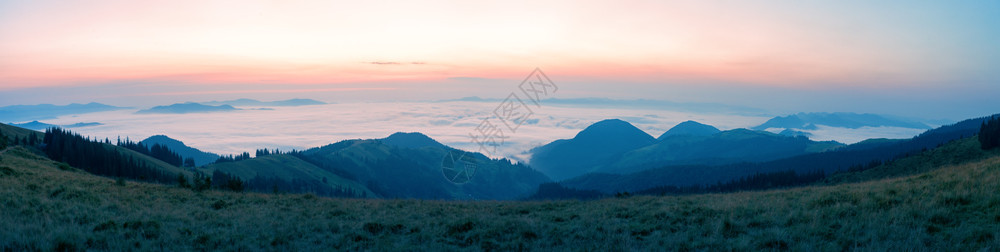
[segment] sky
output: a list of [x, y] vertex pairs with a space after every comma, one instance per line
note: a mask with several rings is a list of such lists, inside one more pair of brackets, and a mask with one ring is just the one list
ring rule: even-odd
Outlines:
[[472, 96], [502, 98], [535, 68], [540, 68], [560, 86], [559, 98], [590, 97], [720, 103], [765, 109], [776, 114], [800, 112], [866, 112], [924, 118], [956, 120], [1000, 112], [1000, 70], [1000, 1], [552, 1], [116, 1], [0, 1], [0, 106], [19, 104], [97, 102], [123, 106], [152, 106], [177, 102], [253, 98], [265, 100], [309, 98], [330, 102], [402, 101], [447, 99]]

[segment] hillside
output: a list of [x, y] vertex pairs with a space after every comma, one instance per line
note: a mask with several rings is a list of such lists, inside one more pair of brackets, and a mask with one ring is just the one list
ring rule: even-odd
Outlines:
[[621, 174], [641, 171], [671, 165], [721, 165], [745, 162], [761, 162], [774, 160], [812, 153], [818, 153], [834, 149], [844, 145], [831, 141], [812, 141], [805, 137], [797, 137], [785, 136], [763, 131], [757, 131], [745, 129], [734, 129], [707, 135], [680, 135], [668, 136], [651, 145], [624, 153], [621, 158], [596, 169], [595, 172], [614, 173]]
[[722, 165], [747, 162], [762, 162], [791, 157], [804, 154], [824, 152], [844, 145], [833, 141], [812, 141], [805, 137], [785, 136], [768, 132], [743, 129], [720, 131], [715, 127], [691, 121], [684, 122], [674, 127], [655, 139], [627, 122], [619, 120], [604, 120], [584, 129], [575, 138], [558, 140], [531, 150], [530, 165], [558, 181], [571, 179], [593, 173], [626, 174], [669, 166], [690, 165]]
[[[317, 195], [325, 195], [321, 192], [331, 192], [339, 190], [345, 190], [357, 193], [357, 197], [380, 197], [364, 186], [354, 181], [322, 169], [291, 155], [281, 154], [279, 155], [271, 155], [233, 162], [211, 164], [198, 169], [207, 174], [212, 174], [217, 171], [236, 176], [249, 183], [250, 189], [254, 189], [254, 183], [262, 183], [258, 187], [262, 188], [264, 192], [271, 192], [275, 179], [287, 183], [289, 187], [310, 187]], [[289, 190], [284, 188], [277, 188], [282, 189]]]
[[[523, 197], [535, 191], [538, 185], [550, 181], [546, 176], [526, 166], [512, 163], [504, 159], [490, 159], [481, 154], [461, 151], [442, 145], [420, 133], [396, 134], [386, 139], [364, 140], [347, 140], [321, 147], [305, 150], [294, 155], [325, 170], [348, 177], [364, 185], [370, 190], [381, 196], [389, 198], [449, 199], [475, 199], [508, 200]], [[449, 181], [443, 168], [448, 154], [474, 164], [469, 181]], [[401, 145], [390, 145], [385, 142], [394, 143]], [[405, 141], [416, 139], [420, 141]]]
[[190, 147], [178, 140], [176, 140], [164, 135], [154, 135], [142, 140], [141, 143], [147, 146], [151, 146], [155, 144], [159, 144], [167, 147], [175, 152], [185, 158], [192, 158], [194, 161], [196, 166], [201, 166], [212, 163], [218, 159], [219, 155], [212, 153], [204, 152], [195, 148]]
[[[133, 161], [133, 163], [145, 165], [151, 170], [160, 172], [171, 177], [177, 177], [180, 173], [188, 177], [192, 177], [194, 173], [169, 164], [165, 162], [129, 149], [108, 143], [95, 142], [98, 147], [120, 154], [122, 159], [128, 159]], [[30, 136], [35, 136], [36, 145], [40, 146], [43, 142], [44, 133], [18, 127], [10, 125], [0, 124], [0, 133], [8, 139], [8, 143], [12, 143], [14, 138], [22, 139], [22, 142]], [[87, 157], [87, 162], [95, 161], [96, 157]], [[78, 152], [83, 150], [71, 150], [70, 152]], [[98, 164], [98, 166], [109, 166], [106, 164]], [[40, 152], [42, 150], [36, 149]], [[21, 145], [25, 145], [23, 142]]]
[[981, 125], [988, 117], [982, 117], [962, 121], [951, 125], [942, 126], [925, 132], [910, 139], [891, 140], [887, 139], [875, 139], [841, 147], [828, 151], [801, 155], [763, 162], [749, 163], [738, 163], [722, 165], [671, 165], [625, 174], [593, 173], [560, 182], [563, 186], [576, 189], [589, 190], [598, 190], [610, 193], [625, 191], [637, 191], [660, 186], [684, 186], [713, 184], [732, 180], [757, 173], [792, 171], [803, 174], [819, 171], [827, 173], [844, 170], [856, 165], [865, 165], [874, 161], [883, 162], [936, 147], [949, 142], [977, 134]]
[[1000, 247], [1000, 195], [994, 192], [1000, 185], [1000, 157], [995, 155], [976, 161], [941, 166], [929, 173], [872, 182], [758, 192], [657, 197], [643, 196], [586, 201], [498, 202], [336, 199], [321, 198], [310, 195], [271, 195], [214, 191], [197, 192], [172, 186], [130, 182], [121, 183], [77, 171], [59, 169], [55, 163], [17, 146], [0, 152], [0, 202], [6, 209], [0, 212], [0, 223], [7, 223], [0, 231], [0, 246], [6, 250], [276, 250], [514, 250], [529, 248], [543, 250], [838, 250], [951, 250], [974, 251]]
[[617, 119], [609, 119], [594, 123], [578, 133], [574, 138], [570, 139], [557, 140], [531, 150], [532, 154], [529, 164], [555, 180], [560, 180], [577, 176], [592, 171], [595, 165], [607, 163], [619, 158], [625, 152], [654, 143], [656, 140], [651, 136], [627, 122]]
[[37, 142], [41, 142], [44, 135], [43, 133], [29, 129], [19, 127], [2, 123], [0, 123], [0, 135], [7, 138], [9, 142], [13, 142], [14, 138], [22, 139], [26, 139], [30, 137], [34, 137]]

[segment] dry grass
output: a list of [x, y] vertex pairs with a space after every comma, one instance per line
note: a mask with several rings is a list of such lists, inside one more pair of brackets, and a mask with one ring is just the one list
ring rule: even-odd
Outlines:
[[57, 164], [18, 148], [3, 153], [0, 170], [0, 247], [16, 250], [88, 249], [105, 250], [499, 250], [578, 250], [601, 251], [644, 250], [893, 250], [997, 250], [1000, 246], [1000, 161], [998, 157], [942, 168], [929, 173], [882, 181], [776, 191], [672, 197], [638, 197], [592, 201], [513, 202], [468, 202], [413, 200], [329, 199], [306, 195], [270, 195], [211, 191], [199, 193], [168, 186], [131, 182], [119, 186], [112, 180], [77, 171], [59, 169]]

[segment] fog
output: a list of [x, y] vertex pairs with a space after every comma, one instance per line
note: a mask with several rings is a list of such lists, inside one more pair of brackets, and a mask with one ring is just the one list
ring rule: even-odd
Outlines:
[[[316, 147], [348, 139], [383, 138], [395, 132], [421, 132], [446, 145], [469, 151], [480, 151], [479, 146], [471, 141], [470, 135], [483, 119], [490, 116], [499, 103], [482, 101], [449, 101], [438, 102], [347, 103], [292, 107], [255, 108], [243, 107], [239, 111], [179, 114], [134, 114], [137, 109], [64, 116], [44, 122], [54, 124], [71, 124], [81, 122], [100, 122], [104, 125], [74, 128], [72, 131], [94, 138], [115, 140], [119, 137], [138, 141], [153, 135], [163, 134], [204, 151], [225, 154], [252, 152], [259, 148], [289, 150]], [[532, 108], [534, 113], [515, 133], [505, 129], [505, 140], [493, 156], [525, 160], [530, 149], [558, 139], [571, 138], [592, 123], [605, 119], [616, 118], [627, 121], [655, 137], [677, 124], [689, 119], [715, 126], [723, 130], [756, 126], [770, 118], [762, 116], [682, 112], [648, 108], [605, 108], [546, 105]], [[919, 129], [877, 128], [846, 129], [822, 127], [811, 132], [815, 140], [836, 140], [850, 144], [867, 138], [907, 138], [919, 133]]]

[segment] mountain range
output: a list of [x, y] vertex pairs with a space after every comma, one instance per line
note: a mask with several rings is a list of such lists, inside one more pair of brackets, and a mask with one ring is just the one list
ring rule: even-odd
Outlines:
[[825, 151], [804, 154], [763, 162], [744, 162], [716, 165], [697, 164], [677, 165], [667, 165], [656, 168], [623, 174], [606, 172], [591, 173], [558, 182], [568, 188], [583, 190], [595, 190], [607, 193], [622, 192], [634, 192], [655, 187], [703, 185], [720, 183], [759, 173], [793, 171], [799, 174], [804, 174], [821, 171], [827, 174], [845, 170], [853, 166], [867, 164], [874, 162], [884, 162], [909, 155], [959, 139], [977, 134], [983, 122], [999, 115], [989, 117], [975, 118], [936, 128], [909, 139], [871, 139], [850, 145], [838, 147]]
[[191, 102], [187, 102], [185, 103], [178, 103], [170, 105], [160, 106], [156, 106], [148, 109], [136, 111], [139, 114], [151, 114], [155, 113], [164, 114], [178, 114], [193, 113], [218, 112], [240, 110], [229, 105], [220, 105], [216, 106], [212, 105], [207, 105]]
[[[143, 140], [142, 144], [166, 146], [183, 157], [196, 158], [197, 172], [216, 178], [239, 178], [255, 191], [312, 192], [318, 195], [385, 198], [452, 199], [516, 199], [525, 197], [537, 191], [540, 185], [551, 182], [554, 177], [567, 188], [605, 192], [637, 191], [660, 186], [709, 184], [738, 178], [756, 173], [790, 170], [805, 173], [819, 170], [827, 173], [875, 160], [885, 160], [917, 150], [933, 147], [947, 141], [974, 134], [982, 120], [971, 120], [935, 129], [909, 140], [873, 139], [846, 146], [835, 142], [812, 141], [803, 136], [789, 136], [747, 129], [720, 130], [712, 126], [692, 121], [681, 122], [656, 139], [622, 119], [609, 119], [592, 124], [570, 139], [557, 140], [532, 150], [531, 166], [515, 163], [505, 159], [491, 159], [481, 154], [454, 149], [418, 132], [398, 132], [384, 138], [346, 140], [311, 149], [281, 153], [258, 152], [257, 158], [246, 157], [226, 162], [216, 161], [217, 155], [200, 151], [166, 136], [158, 135]], [[455, 181], [453, 169], [460, 163], [471, 169], [467, 181]], [[157, 162], [156, 167], [164, 167], [165, 174], [178, 174], [179, 168]]]
[[213, 101], [200, 103], [207, 105], [227, 105], [240, 107], [255, 106], [260, 106], [264, 107], [271, 106], [297, 106], [318, 105], [329, 104], [327, 103], [310, 99], [292, 99], [266, 102], [252, 99], [244, 98], [240, 99], [224, 101]]
[[683, 122], [672, 128], [656, 139], [627, 122], [617, 119], [611, 119], [598, 122], [586, 128], [571, 139], [557, 140], [531, 150], [530, 165], [558, 181], [594, 172], [607, 173], [630, 173], [670, 165], [714, 165], [743, 162], [754, 162], [771, 160], [798, 155], [825, 151], [843, 145], [832, 141], [822, 142], [812, 141], [805, 137], [792, 137], [767, 132], [744, 129], [721, 131], [712, 126], [692, 121]]
[[84, 127], [104, 125], [102, 123], [94, 122], [90, 122], [86, 123], [82, 122], [73, 124], [63, 125], [57, 125], [40, 122], [36, 120], [37, 121], [33, 121], [25, 123], [12, 123], [8, 124], [11, 125], [23, 128], [35, 130], [43, 130], [49, 128], [55, 127], [72, 128]]
[[[221, 173], [238, 178], [248, 183], [251, 190], [266, 191], [312, 192], [319, 195], [379, 198], [472, 199], [508, 200], [522, 198], [535, 192], [539, 184], [551, 182], [549, 178], [523, 164], [517, 164], [505, 159], [491, 159], [481, 154], [461, 151], [444, 145], [421, 133], [407, 133], [399, 132], [382, 139], [364, 139], [346, 140], [320, 147], [299, 151], [262, 155], [230, 162], [212, 162], [202, 165], [216, 154], [205, 153], [165, 136], [154, 136], [142, 141], [147, 145], [156, 143], [167, 146], [184, 157], [203, 155], [202, 161], [198, 161], [198, 171], [207, 174]], [[448, 165], [448, 156], [473, 164], [470, 180], [457, 183], [448, 179], [447, 172], [443, 167]]]
[[0, 122], [24, 122], [34, 120], [40, 120], [53, 119], [61, 115], [79, 114], [126, 109], [128, 107], [119, 107], [93, 102], [85, 104], [73, 103], [66, 105], [40, 104], [36, 105], [16, 105], [0, 107]]
[[785, 116], [781, 116], [775, 117], [758, 126], [751, 128], [755, 130], [782, 129], [816, 130], [818, 125], [854, 129], [865, 127], [894, 127], [920, 129], [932, 129], [929, 125], [914, 120], [873, 114], [864, 114], [854, 113], [838, 112], [836, 113], [801, 113]]

